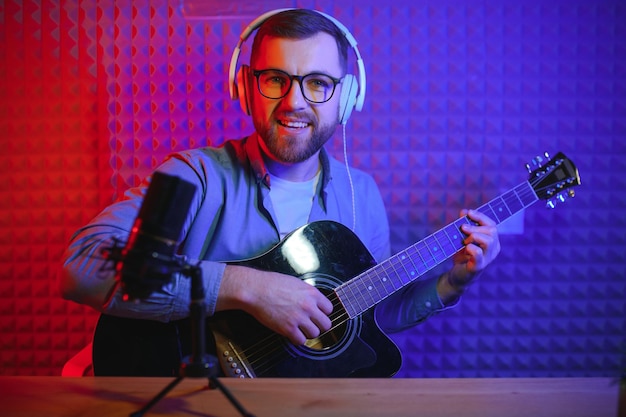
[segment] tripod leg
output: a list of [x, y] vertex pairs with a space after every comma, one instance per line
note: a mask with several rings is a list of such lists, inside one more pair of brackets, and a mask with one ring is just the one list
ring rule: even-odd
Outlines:
[[179, 376], [171, 382], [165, 387], [148, 403], [140, 410], [130, 414], [130, 417], [141, 417], [153, 406], [159, 401], [185, 377]]
[[219, 381], [217, 377], [211, 376], [209, 378], [210, 386], [215, 387], [221, 390], [224, 395], [239, 412], [243, 417], [256, 417], [250, 413], [243, 407], [226, 387]]

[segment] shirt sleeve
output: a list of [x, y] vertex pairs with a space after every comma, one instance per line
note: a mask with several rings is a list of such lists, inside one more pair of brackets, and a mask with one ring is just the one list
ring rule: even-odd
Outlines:
[[[191, 278], [178, 274], [174, 274], [171, 282], [152, 294], [147, 298], [136, 302], [122, 301], [123, 292], [118, 289], [106, 307], [105, 312], [112, 315], [131, 318], [147, 319], [166, 322], [188, 317], [191, 300]], [[219, 288], [225, 265], [221, 263], [204, 261], [200, 265], [205, 292], [205, 299], [206, 313], [210, 315], [214, 314]]]
[[[71, 298], [76, 302], [90, 304], [98, 310], [115, 316], [155, 320], [165, 322], [180, 319], [188, 316], [191, 296], [191, 279], [180, 273], [173, 273], [171, 281], [145, 299], [134, 301], [122, 301], [123, 294], [119, 285], [113, 287], [113, 292], [102, 306], [95, 306], [81, 297], [81, 293], [89, 293], [85, 289], [108, 282], [113, 286], [115, 275], [115, 263], [104, 255], [115, 244], [124, 245], [127, 240], [149, 184], [149, 178], [139, 186], [129, 189], [119, 201], [107, 207], [85, 226], [78, 230], [72, 237], [64, 255], [64, 273], [72, 277], [75, 287], [79, 288], [78, 295]], [[206, 310], [209, 315], [214, 314], [218, 293], [225, 267], [224, 263], [205, 261], [198, 263], [198, 260], [184, 257], [185, 261], [200, 268], [204, 285]], [[194, 168], [177, 160], [170, 159], [158, 169], [174, 174], [196, 185], [199, 191], [203, 188], [203, 181]], [[197, 192], [184, 227], [184, 236], [193, 223], [202, 192]]]
[[376, 321], [382, 330], [389, 333], [398, 332], [418, 324], [435, 314], [456, 305], [444, 306], [438, 294], [437, 289], [438, 276], [430, 279], [420, 280], [409, 285], [392, 295], [377, 306], [375, 313]]

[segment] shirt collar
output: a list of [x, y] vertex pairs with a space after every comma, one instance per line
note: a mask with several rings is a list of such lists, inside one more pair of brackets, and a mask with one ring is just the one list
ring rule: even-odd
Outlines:
[[259, 141], [258, 133], [254, 133], [247, 138], [245, 144], [246, 152], [248, 156], [252, 170], [255, 176], [257, 183], [263, 182], [268, 188], [270, 184], [269, 174], [265, 166], [261, 153], [258, 141]]

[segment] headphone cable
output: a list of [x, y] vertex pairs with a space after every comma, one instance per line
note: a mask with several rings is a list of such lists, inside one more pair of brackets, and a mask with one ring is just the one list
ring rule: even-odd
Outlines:
[[350, 170], [348, 162], [347, 151], [346, 128], [346, 124], [342, 122], [342, 131], [343, 145], [344, 161], [349, 182], [350, 186], [351, 193], [352, 213], [352, 231], [356, 233], [356, 217], [355, 196], [354, 187]]

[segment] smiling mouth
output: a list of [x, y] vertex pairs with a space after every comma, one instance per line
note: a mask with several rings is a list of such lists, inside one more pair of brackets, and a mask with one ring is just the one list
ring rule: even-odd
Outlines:
[[295, 121], [279, 120], [278, 123], [283, 127], [299, 129], [305, 128], [309, 126], [309, 123], [299, 121]]

